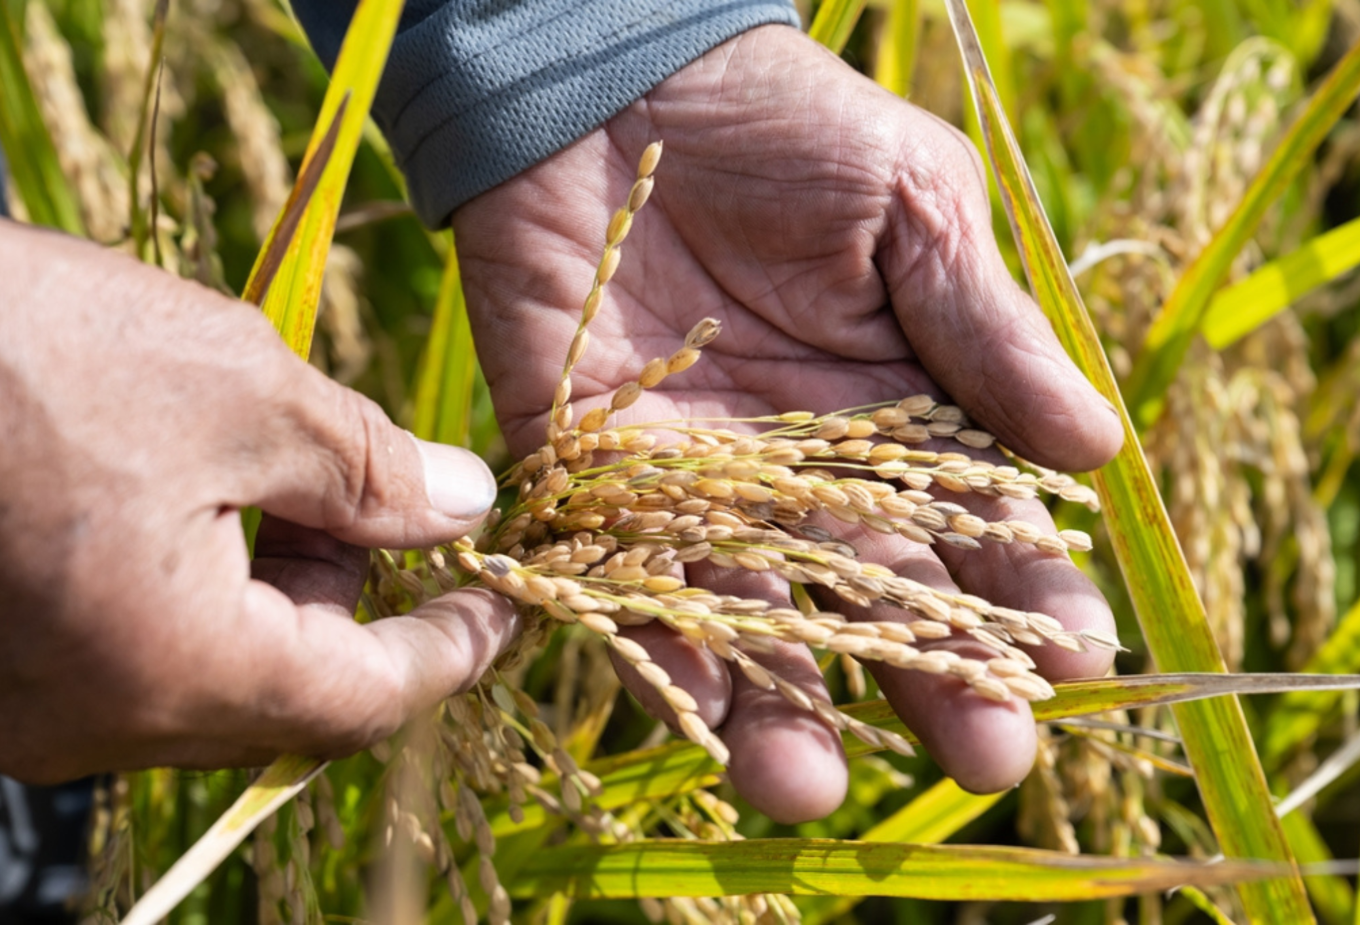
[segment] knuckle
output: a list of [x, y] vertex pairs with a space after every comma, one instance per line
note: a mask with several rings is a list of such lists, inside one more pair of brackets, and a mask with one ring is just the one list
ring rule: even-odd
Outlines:
[[911, 153], [913, 161], [909, 168], [916, 197], [944, 220], [944, 227], [968, 233], [976, 224], [987, 225], [990, 219], [986, 169], [981, 154], [968, 136], [957, 128], [940, 120], [934, 120], [935, 131], [926, 133]]
[[402, 705], [404, 701], [404, 687], [395, 670], [373, 671], [360, 690], [350, 685], [318, 707], [328, 719], [321, 723], [323, 728], [319, 750], [324, 757], [335, 758], [347, 756], [371, 747], [393, 735], [405, 721]]
[[908, 280], [933, 290], [948, 289], [962, 277], [991, 236], [991, 215], [983, 160], [969, 137], [941, 120], [934, 120], [935, 131], [926, 131], [908, 151], [901, 170], [903, 180], [899, 199], [905, 211], [905, 231], [899, 244], [903, 258], [895, 285], [902, 285]]
[[328, 425], [337, 429], [325, 443], [334, 448], [327, 460], [331, 473], [325, 498], [325, 527], [331, 530], [344, 530], [350, 528], [368, 513], [387, 504], [388, 486], [383, 474], [388, 464], [385, 455], [380, 448], [386, 446], [384, 435], [391, 427], [385, 414], [375, 402], [349, 389], [339, 388], [336, 393], [337, 408]]
[[987, 184], [986, 165], [981, 153], [969, 135], [952, 124], [932, 115], [931, 124], [937, 131], [927, 133], [922, 146], [928, 150], [936, 172], [951, 175], [963, 191], [985, 196]]
[[388, 659], [381, 659], [375, 669], [370, 672], [362, 691], [356, 691], [351, 706], [350, 715], [355, 718], [355, 734], [364, 741], [363, 748], [388, 737], [397, 731], [406, 719], [403, 705], [407, 702], [407, 692], [405, 680], [395, 663]]

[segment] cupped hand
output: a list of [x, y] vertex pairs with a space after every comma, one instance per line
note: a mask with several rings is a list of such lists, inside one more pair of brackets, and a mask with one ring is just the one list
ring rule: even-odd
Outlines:
[[[995, 246], [982, 166], [968, 140], [943, 122], [883, 91], [792, 29], [770, 25], [733, 39], [679, 72], [589, 137], [457, 210], [454, 223], [479, 352], [510, 446], [522, 454], [542, 444], [546, 414], [600, 251], [609, 214], [625, 197], [643, 146], [660, 138], [665, 146], [654, 194], [632, 230], [573, 384], [577, 414], [601, 404], [651, 358], [668, 356], [701, 317], [717, 317], [725, 328], [694, 369], [667, 379], [620, 416], [620, 423], [765, 415], [795, 410], [823, 413], [927, 392], [959, 404], [1006, 446], [1039, 464], [1078, 471], [1101, 465], [1116, 453], [1122, 436], [1115, 413], [1071, 365], [1039, 310], [1011, 278]], [[847, 776], [838, 737], [808, 713], [751, 684], [706, 652], [687, 647], [662, 627], [648, 626], [637, 635], [677, 682], [688, 685], [732, 752], [731, 778], [744, 797], [778, 821], [823, 816], [843, 800]], [[964, 553], [853, 531], [845, 536], [864, 555], [918, 580], [975, 593], [1003, 606], [1047, 612], [1072, 629], [1113, 627], [1110, 610], [1096, 589], [1069, 560], [1017, 544]], [[986, 702], [957, 681], [888, 669], [876, 671], [883, 693], [947, 772], [970, 790], [997, 790], [1018, 782], [1034, 761], [1034, 725], [1026, 705]], [[709, 568], [688, 578], [722, 591], [787, 602], [789, 590], [768, 577]], [[1034, 652], [1041, 671], [1052, 680], [1104, 673], [1109, 653]], [[766, 657], [813, 696], [827, 696], [809, 652], [789, 645]], [[979, 513], [1052, 525], [1042, 503], [968, 498]], [[632, 684], [641, 699], [665, 715], [643, 684]], [[898, 618], [884, 607], [873, 619]], [[944, 643], [966, 651], [966, 639]]]
[[[359, 625], [351, 619], [367, 572], [369, 547], [422, 547], [452, 540], [479, 524], [494, 499], [494, 481], [481, 461], [460, 450], [421, 444], [392, 424], [375, 404], [337, 385], [289, 353], [259, 311], [86, 243], [0, 221], [0, 773], [35, 782], [59, 781], [95, 771], [162, 765], [205, 767], [263, 764], [283, 751], [328, 756], [355, 751], [389, 734], [408, 717], [477, 678], [517, 628], [513, 609], [490, 592], [459, 592], [425, 604], [408, 616]], [[239, 510], [252, 504], [266, 511], [251, 563], [243, 538]]]

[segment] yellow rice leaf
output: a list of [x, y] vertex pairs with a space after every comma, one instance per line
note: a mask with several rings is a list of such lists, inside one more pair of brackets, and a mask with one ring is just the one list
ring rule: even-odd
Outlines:
[[[1112, 543], [1149, 650], [1161, 670], [1171, 672], [1223, 672], [1225, 668], [1154, 480], [1100, 342], [1048, 222], [1021, 153], [999, 103], [978, 38], [963, 0], [949, 0], [948, 6], [987, 143], [988, 153], [1033, 292], [1073, 359], [1100, 392], [1118, 409], [1125, 432], [1123, 447], [1114, 461], [1094, 475]], [[1240, 704], [1231, 696], [1179, 705], [1174, 710], [1210, 822], [1226, 856], [1270, 860], [1291, 869], [1293, 860], [1274, 808]], [[1239, 891], [1251, 921], [1312, 921], [1301, 878], [1295, 875], [1240, 885]]]
[[1069, 901], [1136, 895], [1184, 885], [1212, 885], [1270, 876], [1279, 866], [1238, 860], [1212, 864], [1170, 859], [1124, 859], [1068, 854], [1037, 849], [991, 846], [890, 844], [820, 839], [753, 839], [735, 842], [713, 842], [667, 839], [608, 846], [563, 846], [541, 850], [506, 886], [513, 897], [533, 897], [561, 891], [574, 898], [619, 898], [657, 896], [721, 896], [773, 893], [800, 895], [892, 896], [934, 900]]
[[867, 0], [825, 0], [818, 8], [808, 31], [809, 36], [837, 54], [842, 52], [865, 7]]
[[450, 246], [437, 298], [430, 332], [419, 372], [413, 414], [412, 432], [421, 439], [464, 446], [468, 444], [476, 367], [477, 363], [455, 249]]
[[864, 833], [861, 840], [868, 842], [907, 842], [919, 844], [933, 844], [942, 842], [957, 832], [1003, 798], [1005, 793], [977, 795], [965, 791], [951, 779], [944, 778], [895, 813]]
[[[1002, 799], [1006, 793], [979, 795], [966, 792], [950, 778], [944, 778], [922, 793], [905, 806], [864, 833], [860, 840], [864, 842], [885, 843], [937, 844], [952, 836]], [[804, 925], [814, 925], [838, 920], [858, 904], [859, 896], [838, 896], [816, 898], [802, 908]]]
[[401, 0], [361, 0], [350, 24], [292, 195], [260, 254], [242, 297], [261, 306], [291, 349], [305, 359], [309, 355], [324, 272], [338, 214], [354, 157], [363, 135], [365, 123], [397, 26], [402, 6]]
[[921, 34], [921, 13], [918, 0], [893, 0], [877, 52], [874, 77], [877, 83], [898, 96], [907, 97], [910, 91]]
[[1296, 250], [1259, 268], [1245, 279], [1216, 293], [1206, 309], [1202, 327], [1203, 334], [1212, 347], [1221, 351], [1257, 328], [1307, 294], [1333, 281], [1360, 265], [1360, 219], [1356, 219], [1315, 238]]
[[1214, 925], [1234, 925], [1233, 921], [1201, 890], [1192, 886], [1185, 886], [1179, 892], [1193, 905], [1211, 919]]
[[290, 800], [325, 767], [325, 761], [297, 756], [283, 756], [270, 765], [203, 837], [190, 848], [151, 889], [147, 891], [122, 920], [122, 925], [153, 925], [163, 919], [229, 855], [257, 826]]
[[[966, 0], [967, 5], [982, 52], [990, 66], [989, 72], [993, 88], [1008, 118], [1013, 120], [1018, 117], [1016, 88], [1013, 77], [1014, 71], [1011, 60], [1011, 51], [1004, 32], [1000, 3], [995, 0]], [[964, 109], [967, 116], [972, 118], [975, 114], [965, 99]]]

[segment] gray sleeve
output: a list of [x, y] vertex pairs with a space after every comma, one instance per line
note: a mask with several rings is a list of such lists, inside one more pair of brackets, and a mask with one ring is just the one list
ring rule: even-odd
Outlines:
[[[785, 0], [408, 0], [373, 111], [408, 179], [411, 199], [422, 220], [432, 226], [446, 224], [457, 206], [535, 164], [591, 131], [688, 63], [740, 32], [768, 23], [798, 24], [797, 12]], [[322, 60], [331, 68], [357, 0], [293, 0], [294, 8]]]

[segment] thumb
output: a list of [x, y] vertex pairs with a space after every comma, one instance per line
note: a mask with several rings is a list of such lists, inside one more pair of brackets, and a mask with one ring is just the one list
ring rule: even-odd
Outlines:
[[422, 441], [393, 424], [377, 403], [336, 383], [283, 349], [285, 356], [274, 388], [254, 439], [253, 468], [244, 504], [254, 504], [275, 517], [324, 531], [345, 542], [366, 547], [416, 548], [436, 545], [457, 538], [479, 525], [496, 499], [496, 481], [485, 463], [474, 454], [461, 448]]
[[1080, 470], [1097, 468], [1118, 453], [1123, 433], [1117, 413], [1072, 363], [1039, 306], [1017, 286], [998, 250], [992, 231], [985, 170], [968, 138], [939, 122], [911, 152], [918, 164], [904, 176], [923, 175], [938, 181], [930, 190], [914, 189], [906, 182], [899, 189], [886, 245], [879, 257], [894, 308], [913, 347], [928, 372], [953, 399], [1010, 448], [1043, 465]]

